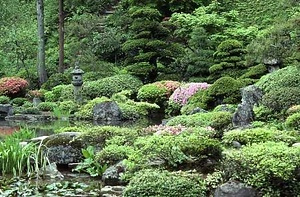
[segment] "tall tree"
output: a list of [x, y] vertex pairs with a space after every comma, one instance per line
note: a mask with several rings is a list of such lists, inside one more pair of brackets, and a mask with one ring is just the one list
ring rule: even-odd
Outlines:
[[43, 0], [37, 0], [37, 13], [38, 31], [38, 60], [37, 64], [38, 66], [37, 70], [38, 70], [39, 81], [39, 85], [42, 85], [47, 79], [47, 74], [45, 66], [45, 45], [44, 26], [44, 4]]
[[64, 12], [63, 5], [64, 7], [64, 2], [63, 0], [59, 0], [59, 64], [58, 71], [62, 73], [64, 70]]

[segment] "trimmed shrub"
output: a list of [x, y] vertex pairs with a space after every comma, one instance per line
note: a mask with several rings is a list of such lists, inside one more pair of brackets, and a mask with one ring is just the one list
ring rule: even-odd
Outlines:
[[199, 175], [195, 175], [181, 172], [182, 173], [172, 173], [167, 171], [163, 171], [151, 169], [147, 169], [138, 172], [130, 181], [124, 192], [124, 197], [148, 197], [152, 196], [167, 197], [173, 197], [177, 196], [184, 197], [203, 197], [207, 196], [206, 193], [206, 188], [204, 182]]
[[58, 108], [60, 111], [68, 113], [68, 114], [76, 112], [78, 110], [78, 106], [74, 101], [70, 100], [66, 100], [66, 101], [59, 102], [58, 104]]
[[296, 136], [299, 135], [295, 132], [282, 131], [272, 128], [274, 129], [268, 128], [252, 128], [254, 129], [249, 129], [239, 130], [241, 129], [233, 130], [224, 133], [222, 140], [223, 143], [227, 145], [232, 145], [232, 141], [236, 141], [244, 145], [263, 142], [271, 141], [278, 142], [285, 142], [290, 145], [296, 142], [300, 138]]
[[290, 66], [283, 68], [276, 71], [268, 74], [262, 77], [261, 78], [256, 84], [256, 86], [260, 88], [266, 93], [270, 92], [271, 90], [275, 90], [281, 88], [295, 87], [299, 87], [300, 85], [300, 75], [299, 68], [296, 66]]
[[153, 103], [163, 104], [163, 102], [167, 101], [167, 100], [174, 91], [175, 90], [180, 86], [180, 83], [176, 81], [159, 81], [151, 84], [147, 84], [141, 87], [138, 92], [137, 98], [143, 101], [145, 101]]
[[205, 91], [203, 96], [202, 97], [202, 101], [204, 106], [208, 109], [212, 109], [218, 105], [223, 104], [236, 104], [240, 102], [241, 98], [240, 88], [242, 88], [243, 84], [238, 80], [236, 80], [230, 77], [222, 77], [216, 81]]
[[300, 103], [300, 91], [299, 87], [282, 87], [284, 88], [279, 88], [273, 89], [271, 90], [262, 97], [262, 104], [266, 106], [274, 112], [279, 112], [287, 110], [288, 108], [292, 106]]
[[[15, 98], [11, 100], [11, 104], [15, 106], [21, 106], [27, 101], [29, 101], [25, 98], [17, 97], [19, 98]], [[0, 102], [1, 104], [1, 100]]]
[[263, 64], [258, 64], [260, 65], [253, 66], [247, 69], [246, 73], [241, 76], [240, 78], [249, 78], [258, 79], [262, 76], [267, 73], [268, 70], [267, 69], [265, 65]]
[[[212, 161], [218, 161], [221, 157], [221, 148], [220, 144], [218, 140], [208, 138], [199, 132], [184, 132], [178, 135], [155, 135], [143, 137], [139, 137], [134, 143], [134, 151], [128, 155], [128, 167], [129, 173], [141, 169], [146, 168], [153, 165], [158, 165], [161, 167], [168, 169], [173, 169], [192, 168], [204, 172], [211, 171], [215, 167], [216, 163], [215, 163], [210, 166], [205, 165], [208, 159]], [[155, 161], [159, 161], [160, 164], [155, 164]]]
[[73, 89], [73, 85], [69, 84], [70, 85], [58, 85], [52, 88], [51, 91], [46, 92], [44, 93], [45, 101], [50, 102], [54, 102], [68, 100], [73, 100], [74, 98]]
[[[84, 132], [80, 134], [79, 138], [84, 142], [90, 145], [93, 145], [103, 147], [108, 143], [108, 140], [110, 140], [116, 136], [126, 136], [123, 139], [124, 144], [117, 144], [120, 145], [125, 145], [126, 143], [130, 143], [132, 144], [134, 139], [136, 139], [139, 133], [138, 130], [133, 129], [129, 128], [123, 128], [115, 126], [92, 126], [94, 127], [87, 128]], [[112, 142], [109, 143], [112, 144]]]
[[53, 102], [42, 102], [41, 104], [40, 102], [38, 106], [37, 106], [40, 111], [53, 111], [56, 107], [57, 109], [57, 104]]
[[132, 100], [129, 100], [123, 103], [117, 103], [122, 113], [122, 118], [126, 120], [135, 120], [144, 117], [148, 116], [150, 113], [156, 111], [160, 109], [160, 107], [156, 104], [149, 103], [145, 102], [136, 102]]
[[7, 96], [0, 96], [0, 104], [9, 104], [10, 100], [11, 99]]
[[189, 98], [187, 104], [183, 106], [182, 107], [180, 110], [181, 114], [188, 115], [192, 113], [194, 109], [199, 108], [204, 108], [205, 106], [202, 102], [202, 98], [204, 94], [205, 91], [208, 91], [206, 90], [202, 90], [204, 91], [198, 91], [193, 95]]
[[113, 165], [123, 160], [128, 158], [128, 156], [126, 155], [130, 154], [131, 151], [133, 151], [133, 147], [120, 145], [111, 144], [104, 147], [101, 151], [96, 154], [95, 159], [101, 164]]
[[137, 97], [139, 100], [148, 102], [152, 103], [156, 103], [162, 105], [167, 99], [167, 93], [168, 91], [166, 87], [158, 85], [157, 83], [153, 83], [151, 84], [147, 84], [142, 86], [138, 91]]
[[56, 86], [61, 85], [66, 85], [71, 83], [71, 79], [66, 76], [65, 74], [61, 73], [54, 73], [56, 74], [52, 74], [48, 79], [42, 86], [41, 88], [45, 89], [46, 90], [50, 90]]
[[255, 115], [255, 120], [260, 121], [267, 121], [274, 120], [276, 117], [276, 115], [272, 110], [265, 106], [261, 105], [259, 106], [254, 106], [253, 110]]
[[217, 130], [222, 130], [226, 129], [231, 125], [232, 115], [230, 112], [210, 112], [206, 113], [199, 113], [191, 115], [183, 115], [177, 116], [173, 118], [167, 122], [167, 126], [184, 125], [182, 126], [191, 127], [196, 127], [200, 126], [201, 127], [205, 127], [210, 126]]
[[0, 79], [0, 95], [4, 95], [9, 97], [12, 98], [20, 97], [24, 97], [26, 92], [26, 88], [27, 88], [29, 84], [28, 83], [26, 80], [18, 77], [5, 77]]
[[94, 99], [94, 98], [103, 96], [110, 97], [115, 93], [122, 92], [120, 91], [126, 90], [130, 90], [134, 92], [135, 93], [137, 93], [138, 89], [143, 85], [141, 81], [138, 79], [130, 75], [115, 75], [115, 76], [104, 78], [96, 81], [86, 82], [84, 83], [83, 88], [83, 94], [86, 98], [90, 99]]
[[266, 196], [278, 197], [283, 196], [297, 196], [300, 192], [300, 177], [298, 172], [300, 167], [300, 154], [299, 156], [300, 147], [290, 147], [286, 144], [282, 142], [266, 142], [264, 143], [248, 145], [239, 150], [234, 150], [226, 152], [223, 164], [223, 169], [227, 177], [227, 179], [232, 178], [254, 187], [259, 191], [261, 195]]
[[300, 112], [298, 112], [293, 114], [289, 116], [288, 116], [285, 122], [286, 127], [290, 129], [300, 130]]

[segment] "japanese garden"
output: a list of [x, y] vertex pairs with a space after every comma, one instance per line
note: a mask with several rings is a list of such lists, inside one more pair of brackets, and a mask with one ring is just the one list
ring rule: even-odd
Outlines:
[[115, 197], [294, 197], [300, 196], [300, 2], [292, 0], [91, 0], [1, 0], [0, 5], [0, 182], [0, 196], [92, 196]]

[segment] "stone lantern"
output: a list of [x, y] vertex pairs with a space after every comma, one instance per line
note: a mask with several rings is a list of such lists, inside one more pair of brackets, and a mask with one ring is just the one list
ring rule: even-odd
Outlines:
[[84, 74], [84, 71], [79, 68], [78, 62], [76, 62], [75, 67], [75, 69], [71, 72], [72, 76], [72, 83], [74, 87], [74, 96], [75, 102], [80, 103], [82, 99], [81, 92], [81, 88], [83, 83], [83, 79], [82, 75]]

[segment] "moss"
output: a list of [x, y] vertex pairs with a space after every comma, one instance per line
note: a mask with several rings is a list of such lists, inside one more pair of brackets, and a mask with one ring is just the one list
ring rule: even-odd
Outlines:
[[70, 145], [71, 146], [79, 149], [79, 150], [84, 147], [84, 142], [77, 138], [78, 135], [80, 135], [76, 132], [70, 132], [68, 133], [61, 133], [53, 135], [50, 136], [43, 141], [43, 144], [47, 147], [63, 145], [64, 146]]

